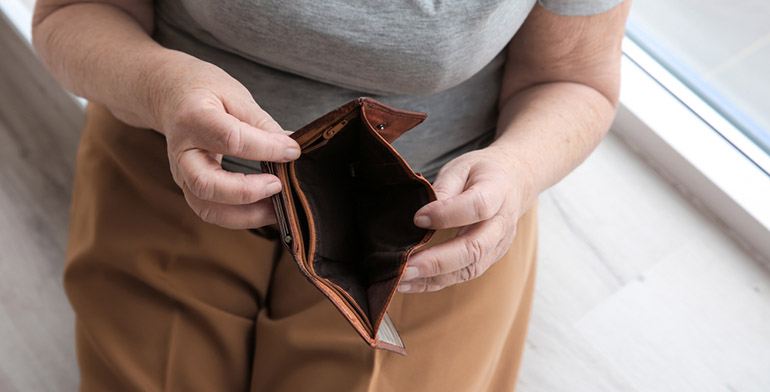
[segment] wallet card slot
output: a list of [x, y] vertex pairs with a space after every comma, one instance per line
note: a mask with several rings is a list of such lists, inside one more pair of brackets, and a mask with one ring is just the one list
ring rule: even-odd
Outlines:
[[[277, 221], [281, 236], [282, 241], [288, 244], [293, 240], [289, 229], [289, 225], [286, 216], [284, 203], [282, 202], [280, 193], [271, 196], [275, 208]], [[276, 174], [274, 166], [272, 162], [263, 162], [262, 167], [267, 170], [268, 173], [274, 175]]]
[[357, 115], [357, 111], [353, 111], [340, 120], [321, 130], [315, 132], [315, 136], [304, 142], [301, 148], [303, 153], [308, 153], [323, 146], [340, 131], [347, 126], [350, 121]]
[[[314, 224], [312, 215], [309, 210], [309, 206], [306, 198], [299, 186], [296, 176], [294, 165], [291, 163], [287, 165], [288, 171], [289, 183], [288, 191], [295, 207], [294, 213], [298, 216], [294, 221], [298, 223], [300, 238], [295, 240], [300, 244], [299, 252], [304, 256], [303, 260], [312, 260], [312, 256], [314, 252], [315, 232], [309, 228]], [[312, 263], [306, 262], [306, 267], [312, 271]]]
[[346, 300], [356, 312], [360, 319], [359, 321], [371, 332], [373, 332], [373, 328], [370, 319], [368, 305], [366, 308], [362, 308], [361, 304], [367, 305], [369, 301], [361, 301], [368, 294], [362, 290], [363, 288], [357, 285], [348, 285], [346, 288], [334, 282], [340, 282], [339, 278], [332, 282], [332, 279], [321, 279], [331, 288]]
[[[331, 289], [345, 300], [356, 312], [360, 321], [368, 330], [373, 331], [368, 314], [368, 309], [362, 309], [360, 303], [367, 303], [360, 299], [366, 294], [354, 285], [349, 284], [344, 288], [328, 279], [320, 278], [317, 273], [314, 268], [313, 255], [315, 252], [314, 242], [315, 238], [314, 230], [309, 227], [314, 222], [307, 198], [299, 186], [294, 165], [289, 163], [288, 167], [289, 177], [291, 186], [288, 191], [289, 191], [296, 207], [297, 222], [300, 222], [299, 228], [302, 236], [301, 242], [302, 246], [299, 250], [302, 254], [306, 271], [322, 280], [321, 284], [325, 285]], [[323, 265], [333, 265], [334, 261], [328, 260]], [[354, 296], [359, 297], [358, 301], [352, 297]], [[300, 224], [307, 223], [307, 225]], [[306, 252], [302, 251], [303, 248]]]
[[331, 284], [338, 286], [363, 314], [366, 320], [366, 324], [370, 325], [367, 295], [367, 277], [360, 261], [361, 257], [360, 241], [358, 233], [356, 211], [352, 204], [356, 196], [355, 186], [348, 173], [347, 165], [352, 161], [357, 160], [355, 146], [358, 142], [359, 133], [346, 131], [360, 125], [360, 120], [355, 118], [345, 122], [342, 128], [334, 132], [334, 138], [326, 139], [324, 148], [306, 152], [295, 162], [294, 167], [298, 181], [297, 187], [307, 199], [307, 203], [315, 225], [316, 238], [314, 255], [308, 259], [317, 275]]

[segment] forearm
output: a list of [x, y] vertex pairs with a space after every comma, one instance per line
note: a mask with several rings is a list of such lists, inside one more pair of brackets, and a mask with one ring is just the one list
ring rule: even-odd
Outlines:
[[540, 193], [560, 180], [587, 158], [605, 135], [613, 119], [619, 96], [621, 45], [631, 0], [627, 0], [611, 9], [599, 14], [586, 16], [568, 16], [556, 14], [537, 4], [510, 43], [499, 105], [498, 138], [493, 147], [501, 152], [521, 187], [522, 203], [525, 207]]
[[616, 108], [605, 95], [592, 88], [582, 84], [562, 82], [555, 82], [536, 85], [518, 92], [507, 100], [501, 108], [498, 123], [498, 137], [492, 146], [504, 155], [514, 174], [521, 179], [523, 205], [528, 206], [543, 191], [562, 179], [588, 157], [605, 135], [612, 121]]
[[36, 20], [33, 26], [33, 43], [42, 61], [60, 83], [77, 95], [99, 102], [109, 107], [118, 118], [134, 126], [157, 128], [157, 110], [164, 94], [161, 86], [172, 84], [160, 83], [161, 78], [173, 77], [174, 71], [193, 59], [185, 54], [163, 48], [151, 39], [147, 30], [152, 25], [142, 24], [129, 14], [112, 5], [99, 3], [78, 3], [59, 8], [41, 18], [36, 14]]

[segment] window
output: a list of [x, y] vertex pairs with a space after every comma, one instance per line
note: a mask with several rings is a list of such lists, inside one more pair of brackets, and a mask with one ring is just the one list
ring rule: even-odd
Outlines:
[[694, 205], [700, 208], [750, 253], [770, 267], [770, 186], [770, 22], [770, 3], [765, 0], [740, 0], [736, 2], [681, 0], [640, 0], [633, 3], [623, 51], [620, 104], [613, 131], [654, 168], [663, 175]]
[[770, 3], [766, 0], [739, 0], [735, 2], [682, 0], [646, 0], [634, 2], [628, 26], [628, 36], [715, 110], [759, 148], [746, 145], [717, 126], [712, 126], [766, 172], [770, 174], [770, 165], [767, 157], [770, 152], [770, 22]]

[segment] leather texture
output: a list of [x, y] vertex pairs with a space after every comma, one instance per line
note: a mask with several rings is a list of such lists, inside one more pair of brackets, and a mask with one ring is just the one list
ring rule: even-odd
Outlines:
[[420, 207], [437, 198], [429, 181], [411, 169], [390, 143], [425, 119], [426, 114], [392, 108], [370, 98], [359, 98], [332, 111], [290, 135], [300, 144], [302, 154], [299, 159], [288, 163], [262, 162], [262, 171], [278, 176], [283, 185], [282, 191], [272, 197], [282, 242], [292, 255], [301, 273], [328, 298], [370, 346], [406, 354], [405, 346], [386, 311], [405, 269], [408, 256], [431, 239], [435, 231], [419, 228], [413, 224], [413, 216]]

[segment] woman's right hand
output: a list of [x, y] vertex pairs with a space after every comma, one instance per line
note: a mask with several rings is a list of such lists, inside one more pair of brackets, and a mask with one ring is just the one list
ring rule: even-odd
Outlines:
[[150, 37], [154, 27], [154, 9], [152, 0], [37, 0], [33, 25], [33, 41], [41, 59], [58, 81], [77, 95], [104, 104], [117, 118], [130, 125], [157, 130], [166, 136], [170, 166], [174, 180], [182, 189], [188, 204], [204, 221], [235, 229], [260, 227], [274, 222], [275, 218], [268, 197], [282, 189], [277, 177], [269, 174], [245, 174], [225, 172], [221, 166], [222, 155], [229, 155], [252, 160], [286, 162], [297, 158], [300, 153], [299, 147], [268, 114], [257, 105], [247, 89], [221, 69], [187, 54], [162, 47]]
[[259, 161], [287, 162], [300, 157], [299, 145], [264, 111], [260, 108], [246, 88], [220, 68], [184, 54], [178, 62], [172, 62], [148, 78], [148, 93], [152, 94], [156, 103], [153, 110], [155, 129], [166, 136], [171, 173], [176, 183], [181, 188], [190, 207], [204, 221], [233, 229], [255, 228], [276, 222], [269, 196], [281, 191], [280, 179], [270, 174], [246, 174], [224, 171], [221, 166], [222, 155], [227, 155]]

